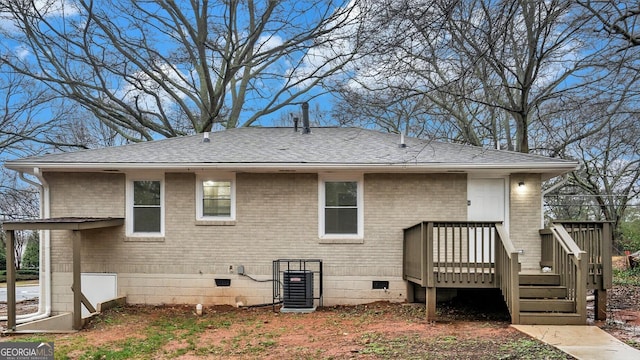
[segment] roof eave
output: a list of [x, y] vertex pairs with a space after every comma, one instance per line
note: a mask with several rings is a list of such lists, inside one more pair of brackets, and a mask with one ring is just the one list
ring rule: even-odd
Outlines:
[[13, 170], [32, 174], [36, 168], [42, 171], [52, 171], [65, 172], [78, 171], [121, 172], [151, 170], [179, 171], [184, 170], [192, 171], [203, 170], [245, 171], [288, 172], [344, 171], [381, 172], [450, 172], [499, 171], [509, 173], [541, 173], [556, 176], [578, 169], [578, 162], [567, 161], [557, 162], [529, 162], [502, 164], [492, 163], [387, 163], [371, 164], [355, 163], [351, 164], [329, 163], [51, 163], [10, 161], [4, 164], [6, 168]]

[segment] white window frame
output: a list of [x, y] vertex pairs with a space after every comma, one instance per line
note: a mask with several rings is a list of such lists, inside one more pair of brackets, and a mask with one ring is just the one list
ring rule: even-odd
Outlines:
[[[364, 179], [363, 174], [319, 174], [318, 191], [319, 238], [322, 239], [364, 239]], [[357, 234], [325, 234], [325, 200], [326, 182], [357, 182]]]
[[[125, 213], [126, 217], [126, 235], [129, 237], [164, 237], [165, 231], [165, 183], [164, 174], [158, 175], [128, 175], [126, 181], [126, 209]], [[160, 181], [160, 207], [161, 211], [160, 218], [160, 232], [134, 232], [134, 181]]]
[[[234, 221], [236, 218], [236, 178], [235, 173], [199, 173], [196, 177], [196, 220], [203, 221]], [[213, 181], [229, 181], [231, 184], [230, 194], [231, 200], [230, 216], [203, 216], [203, 182], [208, 180]]]

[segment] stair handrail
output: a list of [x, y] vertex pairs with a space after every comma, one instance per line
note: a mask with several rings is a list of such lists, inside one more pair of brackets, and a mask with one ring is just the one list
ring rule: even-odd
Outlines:
[[562, 245], [566, 252], [575, 256], [577, 260], [581, 259], [583, 254], [586, 254], [586, 252], [582, 250], [572, 238], [563, 226], [559, 224], [551, 224], [550, 229], [553, 233], [555, 239], [558, 240], [560, 245]]
[[[553, 224], [549, 227], [553, 235], [553, 238], [562, 249], [574, 265], [574, 269], [553, 269], [561, 275], [561, 281], [563, 285], [567, 286], [569, 290], [573, 292], [574, 300], [576, 306], [575, 310], [581, 317], [583, 323], [586, 323], [586, 293], [588, 269], [587, 270], [588, 260], [586, 255], [586, 251], [580, 249], [577, 244], [561, 224]], [[561, 264], [560, 254], [554, 252], [554, 264]], [[570, 272], [575, 272], [575, 279], [567, 278], [567, 275], [571, 275]]]
[[500, 241], [496, 242], [495, 251], [497, 284], [498, 284], [509, 309], [512, 319], [512, 324], [520, 324], [520, 318], [519, 271], [519, 253], [509, 237], [504, 227], [501, 223], [496, 223], [495, 228]]
[[554, 220], [553, 223], [562, 225], [579, 247], [588, 253], [588, 288], [592, 288], [602, 290], [608, 289], [612, 287], [612, 269], [611, 260], [612, 242], [613, 236], [611, 222], [607, 221], [582, 221]]
[[501, 223], [496, 223], [495, 226], [496, 230], [498, 233], [500, 237], [502, 243], [505, 248], [505, 251], [509, 254], [519, 254], [515, 246], [507, 234], [503, 224]]

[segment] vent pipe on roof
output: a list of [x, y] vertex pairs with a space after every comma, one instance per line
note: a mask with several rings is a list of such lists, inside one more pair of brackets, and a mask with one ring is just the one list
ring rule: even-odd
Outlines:
[[309, 105], [307, 102], [303, 102], [305, 103], [302, 103], [303, 123], [303, 134], [308, 134], [312, 131], [310, 131], [309, 116]]
[[210, 132], [204, 132], [203, 135], [203, 140], [201, 140], [205, 143], [206, 143], [210, 142], [209, 133]]
[[406, 146], [404, 135], [405, 134], [401, 132], [400, 135], [400, 142], [399, 147], [401, 148], [405, 148]]

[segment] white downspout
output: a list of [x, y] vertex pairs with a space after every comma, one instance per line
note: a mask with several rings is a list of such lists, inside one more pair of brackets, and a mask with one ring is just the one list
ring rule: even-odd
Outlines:
[[565, 174], [562, 180], [549, 188], [541, 192], [541, 228], [544, 228], [544, 198], [547, 194], [560, 187], [564, 185], [569, 179], [569, 178], [568, 174]]
[[[16, 323], [25, 323], [49, 317], [51, 313], [51, 269], [50, 260], [51, 256], [50, 235], [50, 230], [45, 230], [41, 232], [40, 253], [40, 294], [38, 308], [36, 313], [20, 315], [16, 317]], [[38, 167], [34, 169], [34, 174], [40, 183], [35, 182], [25, 177], [23, 172], [19, 173], [20, 178], [24, 181], [38, 188], [40, 193], [40, 218], [50, 218], [49, 186]]]

